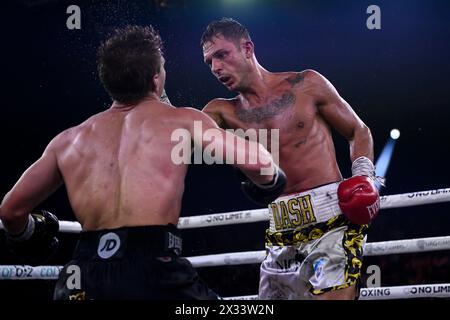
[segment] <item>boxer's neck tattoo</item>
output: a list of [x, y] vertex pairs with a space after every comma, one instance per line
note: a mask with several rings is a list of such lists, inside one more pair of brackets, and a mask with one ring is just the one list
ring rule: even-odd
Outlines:
[[247, 123], [256, 122], [258, 123], [266, 119], [268, 119], [278, 115], [282, 113], [289, 108], [293, 107], [295, 100], [295, 95], [291, 92], [287, 92], [283, 93], [281, 97], [276, 98], [266, 104], [256, 108], [248, 109], [243, 109], [239, 108], [235, 111], [236, 115], [240, 121]]
[[300, 73], [297, 73], [294, 78], [288, 79], [287, 80], [292, 87], [297, 86], [295, 85], [299, 84], [303, 83], [304, 77], [304, 75]]

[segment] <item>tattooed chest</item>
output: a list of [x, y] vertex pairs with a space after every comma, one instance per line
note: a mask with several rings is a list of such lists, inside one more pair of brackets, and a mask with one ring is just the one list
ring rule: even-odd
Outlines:
[[[279, 141], [281, 147], [288, 146], [297, 148], [305, 144], [317, 118], [317, 110], [312, 99], [306, 95], [284, 93], [284, 94], [264, 105], [259, 107], [244, 109], [236, 106], [234, 113], [230, 114], [226, 119], [229, 128], [246, 130], [251, 129], [269, 129], [269, 135], [272, 129], [276, 129], [278, 133]], [[267, 141], [271, 141], [270, 136]]]
[[296, 99], [294, 94], [290, 91], [286, 91], [281, 95], [271, 99], [266, 103], [259, 106], [252, 106], [249, 108], [244, 108], [241, 106], [237, 106], [235, 113], [236, 118], [241, 122], [247, 124], [251, 123], [256, 124], [262, 124], [262, 123], [275, 118], [279, 118], [292, 116], [294, 112], [294, 108]]

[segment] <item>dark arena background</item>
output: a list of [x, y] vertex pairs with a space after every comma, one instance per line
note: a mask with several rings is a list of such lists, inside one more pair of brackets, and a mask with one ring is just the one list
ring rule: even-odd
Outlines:
[[[214, 97], [233, 97], [214, 77], [204, 63], [200, 44], [200, 37], [208, 22], [225, 17], [231, 17], [243, 23], [250, 31], [258, 60], [269, 71], [299, 71], [305, 69], [315, 69], [328, 78], [370, 128], [374, 139], [376, 160], [389, 138], [390, 129], [397, 128], [400, 132], [386, 176], [388, 186], [381, 191], [386, 195], [450, 188], [450, 40], [450, 3], [444, 0], [348, 1], [260, 1], [252, 0], [184, 1], [180, 0], [104, 1], [21, 0], [17, 1], [2, 1], [1, 34], [1, 146], [0, 193], [2, 198], [27, 167], [40, 156], [48, 142], [58, 133], [109, 107], [111, 101], [99, 82], [96, 70], [96, 51], [101, 41], [114, 29], [128, 24], [153, 25], [159, 30], [164, 42], [167, 74], [166, 89], [172, 103], [177, 106], [190, 106], [200, 109]], [[230, 166], [191, 165], [188, 172], [183, 203], [182, 217], [259, 208], [243, 196]], [[370, 227], [368, 242], [442, 236], [450, 236], [450, 203], [442, 203], [383, 210]], [[381, 286], [450, 283], [450, 257], [448, 251], [439, 251], [366, 257], [364, 261], [362, 286], [367, 278], [366, 267], [373, 264], [381, 268]], [[264, 232], [268, 222], [182, 230], [184, 241], [183, 255], [187, 257], [231, 252], [264, 250]], [[259, 264], [199, 268], [199, 273], [214, 291], [225, 297], [256, 294], [258, 289]], [[0, 280], [0, 297], [12, 299], [52, 300], [54, 280]], [[65, 192], [62, 187], [40, 206], [54, 213], [62, 220], [75, 220]], [[60, 234], [61, 250], [47, 265], [63, 265], [68, 261], [76, 243], [76, 234]], [[344, 177], [349, 177], [351, 165], [347, 143], [337, 132], [334, 137], [338, 162]], [[81, 11], [81, 29], [67, 29], [66, 22], [71, 14], [65, 11], [71, 5], [77, 5]], [[366, 24], [371, 14], [366, 11], [370, 5], [378, 5], [381, 14], [380, 29], [369, 29]], [[12, 265], [16, 262], [4, 249], [4, 233], [0, 231], [0, 265]]]

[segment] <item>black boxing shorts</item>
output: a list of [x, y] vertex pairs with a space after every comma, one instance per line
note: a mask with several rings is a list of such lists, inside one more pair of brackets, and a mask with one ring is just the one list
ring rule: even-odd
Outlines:
[[218, 299], [217, 295], [200, 279], [196, 271], [187, 259], [180, 257], [182, 241], [176, 226], [171, 224], [163, 226], [124, 227], [115, 229], [81, 232], [72, 260], [61, 270], [54, 292], [54, 300], [128, 299], [177, 300], [209, 300]]

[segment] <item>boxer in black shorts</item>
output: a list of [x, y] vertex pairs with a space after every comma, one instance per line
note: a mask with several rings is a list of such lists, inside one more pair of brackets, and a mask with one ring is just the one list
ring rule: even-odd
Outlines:
[[[82, 232], [72, 259], [61, 272], [61, 276], [56, 286], [54, 298], [59, 300], [98, 299], [217, 299], [217, 295], [206, 286], [188, 260], [179, 256], [182, 248], [182, 242], [177, 229], [174, 225], [161, 226], [127, 227], [108, 230]], [[71, 265], [78, 265], [82, 271], [81, 278], [81, 288], [68, 288], [67, 284], [72, 273], [67, 271], [67, 267]]]
[[[272, 199], [280, 195], [285, 184], [285, 175], [274, 163], [268, 151], [255, 142], [249, 142], [221, 129], [206, 115], [194, 109], [173, 107], [162, 99], [165, 81], [164, 58], [161, 51], [161, 38], [151, 26], [143, 28], [134, 26], [120, 29], [99, 48], [98, 68], [101, 81], [113, 100], [110, 109], [93, 116], [78, 126], [63, 131], [50, 142], [41, 158], [28, 169], [4, 199], [0, 207], [0, 217], [6, 230], [7, 244], [13, 252], [29, 256], [51, 252], [57, 245], [58, 219], [47, 211], [30, 212], [64, 183], [74, 213], [82, 228], [82, 232], [72, 260], [62, 270], [54, 295], [55, 299], [213, 299], [218, 297], [199, 280], [195, 271], [187, 260], [180, 258], [181, 242], [176, 227], [180, 214], [187, 164], [174, 157], [179, 140], [172, 138], [175, 132], [188, 135], [187, 144], [190, 148], [192, 142], [201, 148], [222, 149], [224, 157], [233, 154], [242, 159], [257, 159], [256, 163], [248, 161], [234, 165], [249, 178], [254, 192], [270, 193]], [[68, 270], [73, 267], [80, 268], [80, 285], [72, 285]], [[216, 134], [213, 141], [205, 141], [202, 136], [207, 129]], [[201, 123], [200, 132], [194, 135], [195, 122]]]

